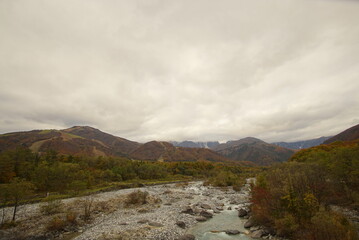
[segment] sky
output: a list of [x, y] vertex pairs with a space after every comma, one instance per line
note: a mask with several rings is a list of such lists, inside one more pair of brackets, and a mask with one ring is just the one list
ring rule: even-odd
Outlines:
[[60, 129], [81, 125], [91, 126], [114, 135], [141, 142], [160, 140], [226, 141], [252, 136], [269, 142], [302, 140], [337, 134], [343, 130], [359, 123], [359, 1], [329, 0], [146, 0], [0, 0], [0, 133], [38, 129]]

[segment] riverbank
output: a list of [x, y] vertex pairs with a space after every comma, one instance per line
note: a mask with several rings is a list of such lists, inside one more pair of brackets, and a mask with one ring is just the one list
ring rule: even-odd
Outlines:
[[[206, 221], [224, 212], [238, 214], [236, 208], [246, 208], [249, 203], [248, 198], [249, 194], [248, 183], [239, 193], [230, 188], [217, 188], [209, 186], [203, 186], [203, 182], [192, 182], [188, 183], [177, 183], [149, 186], [138, 188], [117, 190], [110, 192], [98, 193], [93, 195], [62, 200], [62, 210], [55, 214], [45, 215], [41, 210], [43, 204], [39, 203], [21, 206], [18, 212], [18, 226], [0, 231], [0, 239], [27, 239], [31, 240], [48, 239], [85, 240], [89, 239], [120, 240], [132, 239], [165, 240], [174, 240], [186, 234], [194, 234], [199, 239], [200, 232], [195, 232], [194, 226], [201, 226], [200, 221]], [[128, 195], [138, 191], [147, 192], [146, 203], [132, 204], [128, 202]], [[57, 225], [50, 232], [49, 227], [54, 219], [68, 219], [70, 214], [73, 218], [73, 224], [56, 229]], [[85, 220], [84, 209], [90, 205], [90, 211], [89, 218]], [[250, 232], [242, 228], [231, 230], [239, 230], [245, 234]], [[214, 226], [212, 232], [225, 230]], [[245, 218], [241, 220], [237, 217], [238, 221], [245, 222]], [[4, 209], [9, 211], [12, 209]]]

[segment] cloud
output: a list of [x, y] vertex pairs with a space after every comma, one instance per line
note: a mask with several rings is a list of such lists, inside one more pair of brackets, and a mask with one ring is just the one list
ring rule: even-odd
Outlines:
[[287, 141], [305, 139], [334, 134], [357, 123], [359, 112], [359, 100], [356, 95], [359, 89], [359, 35], [358, 16], [359, 4], [353, 1], [301, 1], [297, 0], [239, 1], [162, 1], [158, 0], [134, 1], [53, 1], [37, 0], [31, 1], [0, 1], [0, 101], [0, 132], [4, 132], [45, 128], [65, 128], [74, 125], [90, 125], [119, 136], [142, 142], [152, 140], [226, 140], [254, 136], [269, 141]]

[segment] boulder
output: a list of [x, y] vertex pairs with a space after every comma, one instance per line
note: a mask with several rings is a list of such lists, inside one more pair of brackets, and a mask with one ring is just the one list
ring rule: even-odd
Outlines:
[[144, 224], [149, 222], [150, 221], [146, 219], [142, 219], [138, 221], [137, 222], [137, 223]]
[[230, 206], [226, 209], [228, 210], [232, 210], [232, 207]]
[[163, 227], [164, 225], [160, 223], [154, 222], [149, 222], [148, 225], [155, 227]]
[[195, 220], [201, 222], [207, 221], [207, 218], [202, 216], [198, 216], [200, 217], [196, 217]]
[[206, 209], [211, 209], [211, 206], [208, 204], [201, 204], [201, 208]]
[[247, 215], [249, 213], [244, 209], [242, 208], [238, 210], [238, 217], [243, 217]]
[[212, 218], [213, 216], [213, 214], [207, 211], [203, 211], [205, 210], [201, 211], [200, 215], [207, 218]]
[[245, 228], [249, 228], [253, 227], [255, 223], [253, 219], [254, 218], [249, 218], [249, 220], [245, 222], [244, 227]]
[[260, 229], [261, 230], [257, 230], [251, 233], [251, 237], [256, 239], [259, 238], [263, 238], [261, 237], [265, 236], [265, 232], [264, 231]]
[[189, 214], [193, 214], [193, 210], [190, 206], [186, 206], [181, 212], [182, 213]]
[[177, 221], [176, 224], [178, 226], [183, 229], [187, 228], [186, 227], [186, 226], [185, 222], [181, 221]]
[[191, 234], [187, 234], [185, 235], [184, 235], [178, 238], [177, 240], [195, 240], [195, 236]]
[[229, 235], [235, 235], [240, 234], [240, 231], [236, 230], [225, 230], [225, 233]]
[[221, 211], [225, 210], [222, 208], [224, 207], [216, 207], [216, 210]]

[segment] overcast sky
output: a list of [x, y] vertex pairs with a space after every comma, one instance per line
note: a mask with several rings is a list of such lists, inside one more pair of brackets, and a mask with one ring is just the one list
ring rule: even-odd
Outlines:
[[359, 123], [359, 2], [334, 0], [187, 0], [164, 1], [156, 0], [68, 0], [0, 0], [0, 133], [16, 131], [53, 128], [60, 129], [78, 125], [88, 125], [115, 135], [142, 142], [153, 140], [229, 140], [252, 136], [268, 141], [290, 141], [307, 139], [334, 134]]

